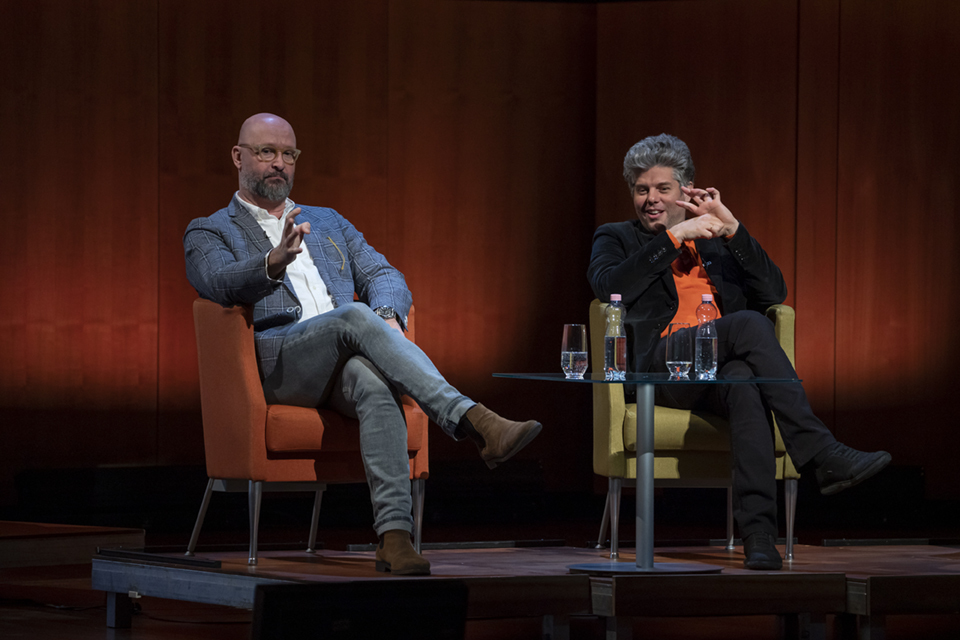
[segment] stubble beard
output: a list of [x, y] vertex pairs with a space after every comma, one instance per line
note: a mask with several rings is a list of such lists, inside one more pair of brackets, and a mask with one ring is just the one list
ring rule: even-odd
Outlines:
[[[260, 177], [252, 176], [242, 171], [240, 178], [243, 186], [249, 191], [259, 197], [270, 202], [278, 202], [286, 200], [293, 187], [293, 176], [280, 173], [274, 173]], [[272, 177], [281, 177], [284, 181], [279, 184], [271, 184], [266, 181]]]

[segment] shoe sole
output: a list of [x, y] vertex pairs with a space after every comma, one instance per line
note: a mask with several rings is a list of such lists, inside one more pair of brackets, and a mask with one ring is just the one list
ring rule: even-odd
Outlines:
[[744, 565], [747, 569], [754, 570], [778, 570], [782, 569], [782, 562], [778, 564], [768, 563], [763, 562], [757, 563], [747, 564], [745, 561]]
[[537, 423], [536, 427], [532, 429], [527, 433], [526, 437], [522, 440], [507, 454], [498, 458], [485, 461], [485, 462], [489, 469], [494, 469], [500, 464], [510, 459], [527, 445], [539, 434], [542, 429], [542, 424]]
[[822, 495], [832, 495], [861, 483], [876, 474], [889, 464], [892, 458], [889, 453], [879, 458], [856, 476], [850, 479], [825, 486], [820, 489]]
[[428, 568], [424, 570], [416, 569], [412, 569], [397, 571], [392, 571], [391, 564], [385, 561], [377, 560], [375, 562], [375, 569], [377, 572], [392, 573], [395, 575], [430, 575], [430, 569]]

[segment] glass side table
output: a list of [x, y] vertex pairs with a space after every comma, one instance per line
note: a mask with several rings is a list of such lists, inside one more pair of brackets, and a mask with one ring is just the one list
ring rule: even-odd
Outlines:
[[636, 389], [637, 412], [636, 437], [637, 446], [636, 521], [636, 564], [614, 561], [569, 565], [570, 572], [600, 575], [667, 573], [717, 573], [723, 571], [720, 566], [697, 563], [670, 563], [654, 562], [654, 389], [655, 385], [726, 384], [800, 384], [800, 379], [747, 378], [727, 379], [720, 376], [714, 382], [686, 379], [673, 380], [665, 373], [629, 373], [623, 381], [606, 381], [601, 373], [585, 374], [583, 379], [568, 379], [561, 373], [494, 373], [493, 377], [526, 380], [560, 382], [575, 384], [615, 384], [634, 385]]

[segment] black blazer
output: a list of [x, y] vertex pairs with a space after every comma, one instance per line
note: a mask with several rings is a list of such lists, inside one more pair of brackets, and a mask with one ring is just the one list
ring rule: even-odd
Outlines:
[[[610, 294], [620, 293], [627, 311], [625, 326], [628, 342], [628, 362], [630, 371], [640, 372], [647, 371], [661, 333], [676, 313], [679, 300], [670, 264], [681, 255], [666, 232], [651, 234], [644, 229], [638, 220], [601, 225], [595, 232], [592, 253], [587, 275], [594, 293], [600, 301], [608, 302]], [[694, 241], [704, 267], [718, 293], [716, 303], [723, 315], [746, 309], [764, 312], [770, 305], [782, 303], [787, 295], [786, 285], [780, 270], [741, 223], [731, 239], [702, 239]]]

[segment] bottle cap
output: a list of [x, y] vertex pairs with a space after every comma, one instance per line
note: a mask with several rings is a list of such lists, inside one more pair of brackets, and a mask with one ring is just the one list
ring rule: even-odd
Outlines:
[[613, 302], [617, 301], [621, 301], [621, 295], [619, 294], [611, 294], [610, 297], [610, 301]]
[[713, 298], [712, 294], [702, 294], [702, 302], [712, 302]]

